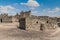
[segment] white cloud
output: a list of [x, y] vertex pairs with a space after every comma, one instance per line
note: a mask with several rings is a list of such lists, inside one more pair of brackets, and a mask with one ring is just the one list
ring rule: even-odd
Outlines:
[[47, 10], [43, 10], [43, 12], [50, 13], [56, 13], [60, 12], [60, 8], [58, 7], [57, 7], [53, 9], [48, 8]]
[[60, 15], [60, 8], [58, 7], [56, 7], [52, 9], [51, 8], [45, 9], [42, 11], [43, 16], [44, 15], [51, 16], [54, 17], [52, 16], [56, 17], [60, 16], [59, 13]]
[[57, 7], [53, 9], [48, 11], [48, 13], [56, 13], [60, 11], [60, 8]]
[[41, 5], [36, 1], [34, 0], [28, 0], [28, 2], [26, 3], [19, 3], [22, 5], [26, 5], [32, 7], [37, 7]]
[[15, 8], [9, 5], [5, 6], [0, 6], [0, 13], [11, 13]]

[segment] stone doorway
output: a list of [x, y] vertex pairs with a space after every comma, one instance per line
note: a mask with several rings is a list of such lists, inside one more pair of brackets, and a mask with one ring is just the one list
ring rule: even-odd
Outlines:
[[25, 30], [26, 28], [25, 24], [26, 26], [25, 19], [26, 18], [20, 18], [19, 23], [20, 27], [18, 28]]
[[2, 19], [0, 19], [1, 24], [2, 23]]
[[44, 24], [41, 24], [40, 26], [40, 30], [43, 31], [44, 29]]

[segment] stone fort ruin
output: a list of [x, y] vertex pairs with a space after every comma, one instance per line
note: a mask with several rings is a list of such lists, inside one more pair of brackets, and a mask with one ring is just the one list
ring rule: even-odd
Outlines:
[[39, 31], [45, 31], [54, 30], [58, 28], [59, 26], [60, 28], [60, 18], [55, 17], [43, 16], [36, 16], [31, 14], [31, 11], [25, 11], [27, 12], [21, 11], [19, 15], [17, 12], [17, 14], [13, 16], [9, 16], [8, 14], [1, 14], [0, 17], [0, 23], [11, 23], [16, 22], [14, 23], [18, 22], [19, 24], [19, 28], [22, 29], [26, 30]]
[[19, 20], [21, 30], [22, 29], [27, 30], [40, 31], [44, 31], [56, 29], [58, 27], [57, 22], [57, 18], [55, 17], [41, 16], [37, 16], [31, 15], [31, 11], [24, 12], [22, 11], [20, 15], [21, 16]]

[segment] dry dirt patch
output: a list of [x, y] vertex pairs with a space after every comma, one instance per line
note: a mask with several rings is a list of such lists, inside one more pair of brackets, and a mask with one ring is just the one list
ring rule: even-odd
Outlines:
[[0, 24], [0, 40], [60, 40], [60, 33], [59, 31], [56, 35], [52, 36], [47, 36], [50, 34], [47, 34], [51, 32], [49, 32], [45, 33], [47, 32], [40, 32], [28, 31], [22, 30], [18, 28], [17, 29], [17, 24], [9, 23], [5, 24], [4, 22], [4, 24]]

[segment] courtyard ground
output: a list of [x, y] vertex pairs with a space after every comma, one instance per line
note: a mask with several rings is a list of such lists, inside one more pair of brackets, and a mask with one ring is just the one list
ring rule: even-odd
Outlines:
[[[19, 29], [17, 25], [19, 24], [13, 23], [0, 23], [0, 40], [60, 40], [60, 29], [59, 27], [57, 31], [53, 33], [49, 32], [43, 32], [31, 31], [27, 31]], [[50, 35], [50, 33], [51, 33], [51, 34]]]

